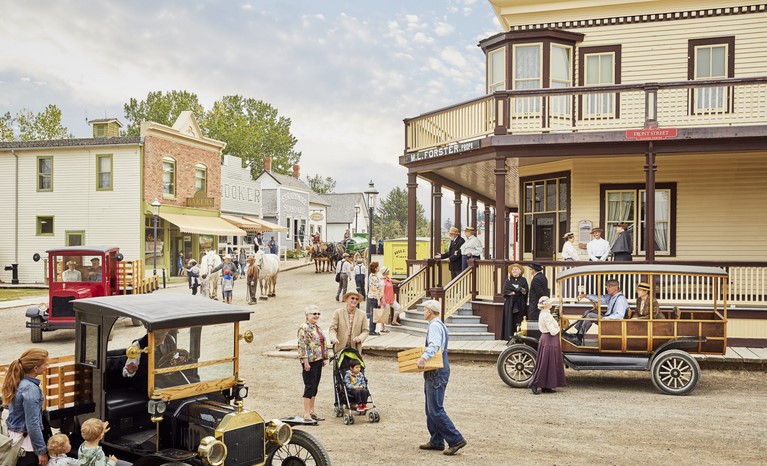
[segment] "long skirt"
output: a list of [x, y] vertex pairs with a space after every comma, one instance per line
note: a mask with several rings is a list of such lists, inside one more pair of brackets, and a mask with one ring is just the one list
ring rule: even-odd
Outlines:
[[530, 387], [549, 388], [553, 388], [566, 386], [566, 382], [563, 358], [560, 343], [559, 335], [553, 335], [546, 333], [542, 333], [538, 347], [538, 354], [534, 370], [533, 376], [529, 384]]

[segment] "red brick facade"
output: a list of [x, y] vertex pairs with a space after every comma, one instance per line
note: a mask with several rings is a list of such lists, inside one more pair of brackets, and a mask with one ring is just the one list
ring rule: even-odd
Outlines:
[[[199, 144], [176, 142], [156, 136], [146, 136], [144, 147], [144, 200], [150, 204], [156, 197], [164, 205], [170, 205], [180, 207], [186, 207], [187, 199], [195, 195], [195, 165], [201, 163], [207, 167], [207, 197], [214, 198], [214, 207], [210, 210], [220, 210], [221, 164], [220, 152], [216, 149], [205, 149]], [[176, 164], [176, 193], [175, 198], [163, 197], [163, 166], [162, 161], [164, 157], [170, 157], [174, 159]]]

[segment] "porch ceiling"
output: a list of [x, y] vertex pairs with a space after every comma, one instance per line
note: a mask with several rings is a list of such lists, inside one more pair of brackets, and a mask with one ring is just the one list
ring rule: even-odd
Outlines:
[[[424, 176], [435, 181], [441, 181], [444, 186], [451, 190], [459, 189], [465, 194], [471, 195], [472, 192], [480, 195], [486, 199], [479, 198], [481, 202], [495, 205], [496, 190], [495, 169], [495, 160], [483, 160], [464, 165], [456, 165], [439, 168], [430, 172], [439, 178]], [[506, 192], [505, 203], [507, 208], [518, 209], [518, 183], [519, 175], [517, 165], [518, 159], [509, 157], [506, 161], [507, 172], [506, 177]]]

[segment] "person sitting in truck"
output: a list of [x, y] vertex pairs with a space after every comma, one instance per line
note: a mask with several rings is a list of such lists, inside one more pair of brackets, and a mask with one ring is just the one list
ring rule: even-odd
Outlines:
[[100, 264], [100, 259], [95, 257], [91, 259], [91, 267], [89, 267], [87, 273], [88, 281], [95, 282], [100, 282], [102, 279], [102, 268]]
[[82, 282], [82, 276], [81, 272], [77, 268], [77, 262], [73, 260], [69, 260], [66, 264], [68, 268], [62, 274], [62, 282]]

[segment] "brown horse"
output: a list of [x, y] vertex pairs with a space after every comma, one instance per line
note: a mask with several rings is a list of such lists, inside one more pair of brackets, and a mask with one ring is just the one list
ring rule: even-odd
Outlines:
[[310, 259], [314, 261], [315, 265], [315, 273], [328, 272], [332, 271], [332, 265], [330, 262], [328, 254], [328, 245], [325, 243], [320, 243], [307, 246], [307, 250], [309, 251]]

